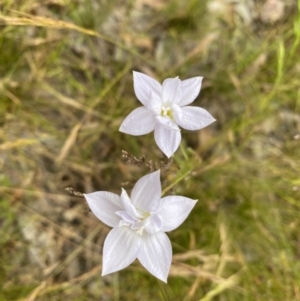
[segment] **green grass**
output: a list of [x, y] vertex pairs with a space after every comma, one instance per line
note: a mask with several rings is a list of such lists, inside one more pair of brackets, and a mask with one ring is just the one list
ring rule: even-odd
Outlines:
[[[1, 2], [0, 66], [0, 248], [0, 300], [168, 300], [271, 301], [300, 299], [300, 200], [300, 142], [295, 137], [300, 134], [300, 81], [299, 76], [300, 4], [287, 4], [282, 18], [274, 23], [264, 24], [257, 15], [248, 26], [237, 13], [218, 15], [207, 10], [206, 1], [187, 0], [184, 7], [180, 1], [151, 1], [158, 6], [140, 6], [134, 1], [17, 1]], [[129, 164], [122, 158], [121, 149], [137, 157], [143, 156], [154, 162], [167, 161], [155, 145], [153, 135], [134, 137], [117, 132], [121, 122], [139, 103], [134, 94], [131, 70], [145, 72], [161, 81], [165, 78], [178, 76], [182, 79], [200, 75], [204, 77], [202, 92], [193, 105], [205, 107], [218, 121], [203, 131], [183, 132], [182, 148], [177, 151], [172, 166], [162, 173], [163, 188], [166, 195], [173, 193], [199, 199], [196, 207], [181, 227], [169, 234], [173, 246], [174, 258], [167, 285], [155, 279], [137, 263], [114, 275], [100, 277], [103, 241], [109, 229], [102, 225], [90, 214], [83, 198], [68, 195], [63, 189], [69, 185], [82, 192], [104, 190], [120, 193], [120, 187], [130, 189], [137, 179], [149, 171]]]

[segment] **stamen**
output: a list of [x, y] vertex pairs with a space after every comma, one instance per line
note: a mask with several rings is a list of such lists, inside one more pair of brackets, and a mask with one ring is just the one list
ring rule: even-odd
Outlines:
[[143, 228], [143, 226], [139, 228], [139, 229], [135, 232], [141, 236], [143, 235], [144, 226]]
[[172, 109], [170, 107], [166, 107], [162, 106], [161, 109], [161, 115], [167, 117], [167, 116], [171, 118], [172, 118], [173, 114], [172, 113]]

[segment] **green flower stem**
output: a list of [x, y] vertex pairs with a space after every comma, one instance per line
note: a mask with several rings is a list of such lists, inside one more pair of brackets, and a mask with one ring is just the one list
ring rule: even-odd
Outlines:
[[192, 172], [192, 169], [189, 169], [188, 171], [183, 174], [172, 183], [164, 189], [163, 188], [162, 195], [162, 196], [169, 190], [175, 186], [175, 185], [181, 181]]
[[189, 159], [185, 149], [183, 145], [183, 143], [180, 144], [180, 149], [186, 161], [190, 160]]

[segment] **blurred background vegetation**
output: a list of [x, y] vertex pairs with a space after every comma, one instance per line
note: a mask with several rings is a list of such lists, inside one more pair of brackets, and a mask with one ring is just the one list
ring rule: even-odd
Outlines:
[[[182, 300], [187, 301], [232, 300], [300, 300], [300, 46], [300, 0], [185, 0], [6, 0], [0, 2], [0, 217], [0, 300], [115, 300]], [[130, 165], [122, 156], [122, 149], [138, 158], [144, 155], [146, 160], [163, 167], [162, 180], [166, 195], [173, 193], [199, 199], [195, 209], [182, 226], [169, 234], [173, 247], [174, 257], [167, 285], [154, 278], [137, 262], [118, 273], [101, 278], [102, 245], [109, 228], [101, 224], [89, 211], [83, 198], [70, 195], [64, 189], [70, 186], [81, 192], [104, 190], [120, 193], [121, 186], [129, 190], [134, 182], [149, 171], [146, 166]], [[134, 94], [132, 82], [132, 70], [143, 72], [161, 81], [165, 78], [178, 76], [182, 79], [204, 75], [203, 87], [194, 104], [208, 110], [218, 121], [204, 130], [194, 132], [182, 131], [184, 151], [178, 149], [170, 165], [155, 145], [153, 135], [134, 137], [117, 132], [121, 122], [139, 103]]]

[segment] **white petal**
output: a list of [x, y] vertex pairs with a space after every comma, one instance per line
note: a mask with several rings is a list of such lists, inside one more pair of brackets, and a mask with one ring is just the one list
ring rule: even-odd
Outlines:
[[125, 119], [122, 123], [120, 127], [119, 131], [132, 135], [137, 136], [147, 134], [153, 131], [156, 123], [155, 116], [151, 111], [144, 107], [139, 107], [132, 111]]
[[172, 258], [172, 249], [170, 241], [167, 235], [163, 232], [159, 232], [153, 235], [144, 235], [142, 245], [139, 253], [138, 258], [141, 264], [153, 275], [162, 281], [167, 282], [167, 279], [171, 264]]
[[171, 130], [166, 128], [162, 125], [160, 124], [156, 124], [155, 128], [154, 133], [155, 140], [158, 146], [165, 155], [169, 158], [171, 157], [178, 148], [181, 141], [181, 132], [178, 130]]
[[162, 85], [162, 95], [163, 103], [170, 104], [174, 104], [178, 103], [181, 99], [182, 96], [181, 81], [178, 77], [174, 78], [171, 78], [165, 79]]
[[200, 91], [203, 78], [204, 77], [196, 77], [181, 81], [182, 92], [182, 96], [180, 101], [178, 103], [179, 106], [184, 106], [189, 104], [193, 102], [198, 95]]
[[161, 96], [158, 97], [157, 95], [151, 92], [150, 95], [150, 101], [145, 105], [147, 109], [148, 109], [154, 113], [155, 115], [160, 114], [161, 110], [162, 102]]
[[130, 199], [126, 191], [122, 188], [121, 198], [121, 202], [125, 211], [132, 217], [135, 218], [142, 218], [143, 216], [137, 212], [137, 211]]
[[160, 116], [156, 116], [155, 118], [157, 121], [159, 123], [165, 127], [167, 129], [173, 130], [177, 130], [180, 131], [180, 130], [178, 126], [175, 122], [172, 121], [170, 117]]
[[121, 217], [122, 221], [121, 220], [121, 224], [119, 223], [119, 226], [122, 224], [124, 225], [124, 224], [128, 225], [128, 226], [136, 223], [137, 219], [136, 219], [129, 214], [127, 213], [129, 212], [123, 211], [117, 211], [116, 214]]
[[202, 108], [198, 107], [194, 107], [188, 106], [180, 108], [177, 104], [172, 106], [173, 114], [174, 118], [178, 125], [187, 130], [198, 130], [204, 128], [216, 120], [211, 116], [209, 112]]
[[160, 98], [162, 93], [162, 88], [159, 82], [149, 76], [139, 72], [133, 71], [134, 89], [135, 93], [137, 97], [144, 106], [147, 106], [147, 103], [151, 100], [150, 93], [154, 94], [156, 98]]
[[158, 208], [161, 196], [160, 170], [154, 172], [144, 176], [138, 180], [133, 189], [131, 195], [131, 199], [134, 206], [138, 209], [148, 212], [154, 212]]
[[136, 259], [141, 247], [141, 236], [134, 231], [130, 230], [127, 226], [114, 228], [110, 231], [105, 240], [103, 250], [103, 255], [102, 276], [118, 271], [126, 267], [132, 263]]
[[168, 196], [161, 199], [160, 205], [156, 213], [161, 217], [163, 222], [161, 231], [165, 232], [174, 230], [183, 223], [183, 222], [188, 216], [198, 200], [193, 200], [189, 198], [181, 196]]
[[120, 218], [115, 212], [123, 210], [123, 209], [119, 195], [109, 192], [103, 191], [96, 192], [88, 194], [83, 194], [90, 208], [94, 215], [104, 223], [111, 227], [115, 227], [119, 224]]
[[152, 235], [160, 231], [162, 227], [163, 222], [161, 218], [158, 214], [153, 214], [146, 220], [146, 224], [144, 225], [145, 231], [146, 229], [147, 233]]

